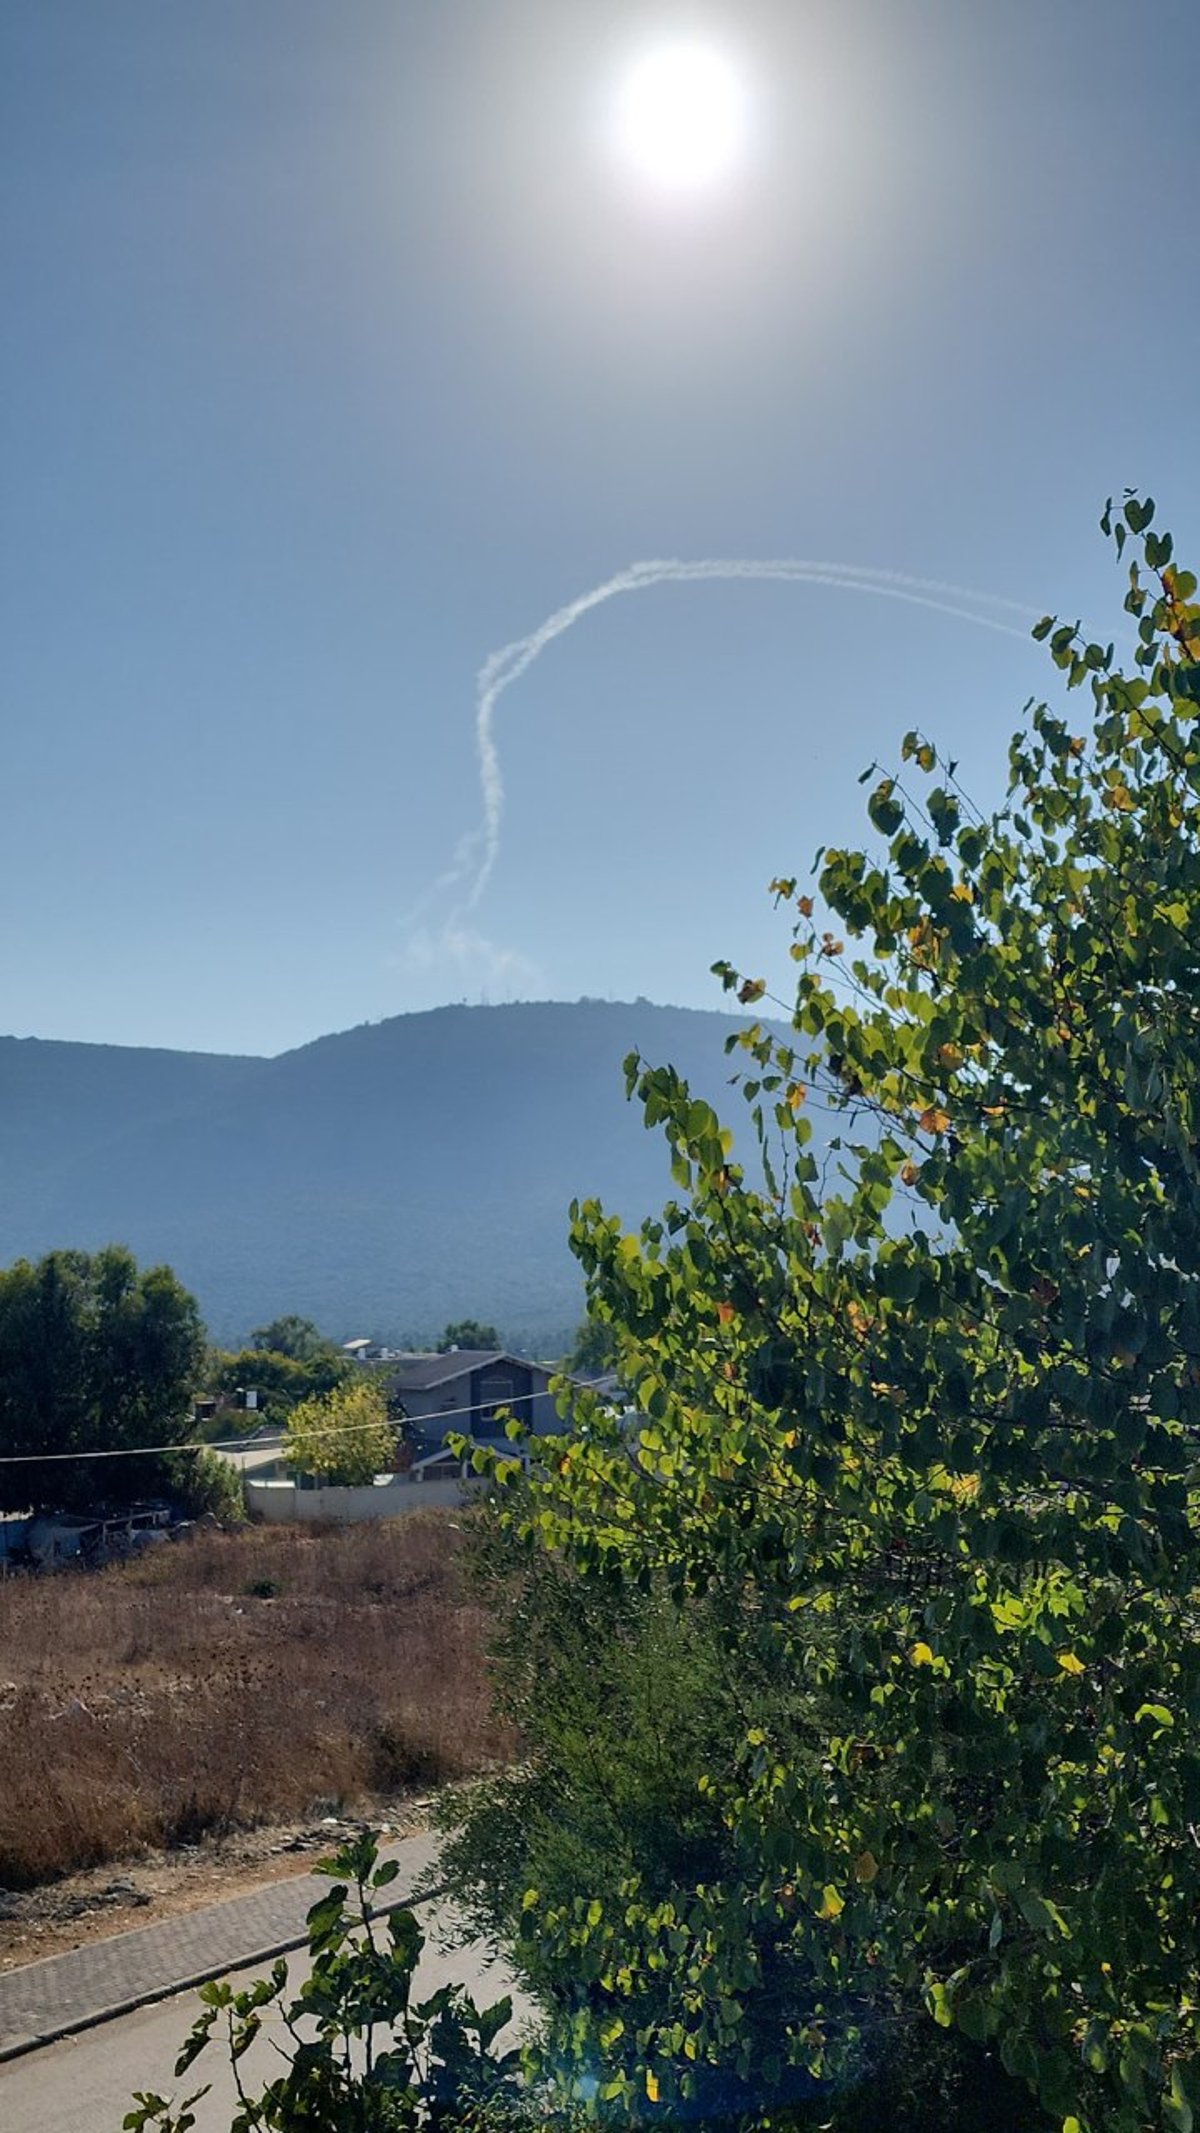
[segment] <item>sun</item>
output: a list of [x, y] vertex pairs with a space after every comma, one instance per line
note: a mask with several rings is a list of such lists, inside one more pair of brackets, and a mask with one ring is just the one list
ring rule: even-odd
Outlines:
[[663, 192], [686, 194], [708, 191], [735, 170], [745, 146], [747, 111], [746, 87], [735, 66], [717, 49], [704, 43], [682, 42], [659, 47], [645, 54], [629, 71], [619, 95], [617, 111], [617, 145], [624, 162]]

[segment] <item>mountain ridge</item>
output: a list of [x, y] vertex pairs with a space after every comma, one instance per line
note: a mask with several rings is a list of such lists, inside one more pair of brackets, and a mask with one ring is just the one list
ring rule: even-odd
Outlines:
[[167, 1261], [197, 1296], [213, 1337], [231, 1343], [279, 1311], [298, 1310], [337, 1337], [425, 1338], [455, 1316], [492, 1318], [511, 1341], [545, 1349], [561, 1343], [583, 1309], [582, 1281], [566, 1247], [570, 1199], [596, 1195], [633, 1228], [671, 1193], [667, 1150], [625, 1101], [621, 1062], [630, 1049], [675, 1067], [737, 1127], [723, 1042], [743, 1023], [727, 1012], [586, 999], [486, 1007], [452, 1005], [357, 1025], [269, 1057], [0, 1037], [0, 1260], [120, 1239], [144, 1261]]

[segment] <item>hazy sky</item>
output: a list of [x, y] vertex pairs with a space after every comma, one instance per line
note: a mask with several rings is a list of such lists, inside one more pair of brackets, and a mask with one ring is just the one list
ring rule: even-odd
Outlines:
[[[1121, 586], [1095, 523], [1107, 492], [1150, 487], [1184, 551], [1200, 552], [1200, 297], [1194, 229], [1200, 163], [1189, 0], [742, 0], [702, 7], [569, 0], [9, 0], [0, 12], [3, 295], [3, 806], [0, 1029], [22, 1034], [272, 1052], [326, 1030], [445, 1000], [599, 994], [717, 1005], [710, 961], [786, 971], [786, 938], [764, 885], [860, 827], [859, 771], [917, 721], [956, 752], [979, 799], [999, 796], [1008, 731], [1051, 673], [1036, 647], [929, 610], [824, 586], [672, 583], [592, 610], [502, 697], [495, 722], [507, 798], [499, 857], [476, 908], [437, 882], [481, 817], [473, 728], [475, 676], [488, 655], [636, 559], [795, 556], [903, 571], [1090, 618], [1110, 635]], [[624, 76], [649, 50], [685, 37], [719, 48], [748, 95], [746, 153], [721, 183], [668, 197], [620, 158], [614, 121]]]

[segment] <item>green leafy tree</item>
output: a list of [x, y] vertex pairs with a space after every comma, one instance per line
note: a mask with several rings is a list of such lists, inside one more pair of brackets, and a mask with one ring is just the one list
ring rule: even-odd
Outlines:
[[[797, 985], [789, 1040], [754, 1024], [735, 1038], [764, 1184], [736, 1162], [730, 1133], [672, 1070], [629, 1061], [628, 1085], [668, 1142], [678, 1198], [637, 1236], [590, 1202], [574, 1214], [592, 1313], [614, 1325], [643, 1422], [636, 1435], [577, 1399], [577, 1434], [548, 1448], [528, 1483], [515, 1460], [477, 1456], [510, 1490], [513, 1530], [612, 1592], [663, 1585], [680, 1609], [718, 1603], [812, 1698], [800, 1720], [786, 1710], [746, 1726], [736, 1761], [705, 1772], [729, 1837], [729, 1859], [663, 1898], [634, 1868], [618, 1890], [525, 1899], [540, 1938], [590, 1982], [585, 2023], [562, 2022], [556, 2048], [595, 2069], [613, 2108], [687, 2109], [710, 2077], [745, 2079], [769, 2109], [799, 2077], [836, 2082], [889, 2006], [924, 2007], [933, 2023], [993, 2049], [1066, 2133], [1189, 2133], [1200, 2105], [1200, 1631], [1196, 1610], [1200, 1397], [1200, 605], [1148, 503], [1131, 495], [1103, 528], [1133, 553], [1124, 608], [1137, 640], [1132, 662], [1048, 616], [1037, 630], [1072, 697], [1062, 711], [1038, 703], [1012, 744], [1007, 804], [983, 817], [925, 736], [912, 732], [868, 799], [875, 844], [820, 854], [815, 899], [786, 880]], [[817, 1105], [840, 1127], [820, 1170], [808, 1142]], [[754, 2011], [787, 1974], [772, 2051]], [[767, 986], [721, 965], [724, 982], [752, 1005]]]
[[[347, 1381], [356, 1367], [328, 1346], [303, 1359], [278, 1351], [250, 1348], [234, 1353], [213, 1350], [205, 1366], [205, 1389], [220, 1398], [235, 1399], [244, 1388], [253, 1387], [259, 1392], [259, 1414], [269, 1422], [280, 1422], [301, 1401], [330, 1393], [335, 1387]], [[243, 1418], [234, 1416], [234, 1426]]]
[[502, 1346], [498, 1331], [492, 1324], [471, 1319], [447, 1323], [437, 1342], [437, 1352], [448, 1352], [453, 1349], [472, 1350], [499, 1350]]
[[603, 1320], [589, 1316], [583, 1320], [577, 1329], [573, 1346], [564, 1363], [564, 1368], [571, 1373], [588, 1377], [598, 1377], [614, 1367], [617, 1359], [616, 1341], [612, 1325]]
[[177, 1457], [173, 1462], [172, 1493], [181, 1510], [190, 1518], [210, 1517], [226, 1527], [244, 1525], [247, 1516], [241, 1476], [231, 1464], [217, 1453], [206, 1448]]
[[[174, 2066], [176, 2079], [183, 2079], [214, 2045], [224, 2045], [237, 2093], [231, 2133], [303, 2133], [303, 2129], [345, 2129], [348, 2133], [452, 2133], [458, 2128], [499, 2129], [518, 2123], [517, 2052], [493, 2049], [513, 2012], [508, 1998], [480, 2011], [464, 1989], [446, 1985], [421, 2002], [412, 1992], [425, 1937], [411, 1909], [384, 1909], [379, 1900], [399, 1870], [394, 1860], [379, 1864], [376, 1841], [364, 1835], [316, 1867], [334, 1883], [307, 1915], [310, 1976], [289, 1999], [287, 1961], [277, 1960], [266, 1978], [243, 1990], [224, 1980], [200, 1987], [203, 2009]], [[189, 2133], [196, 2123], [195, 2108], [208, 2093], [207, 2084], [176, 2101], [142, 2090], [122, 2122], [127, 2133]], [[280, 2010], [295, 2045], [282, 2070], [258, 2089], [249, 2058], [272, 2008]]]
[[202, 1366], [205, 1338], [195, 1301], [166, 1266], [140, 1270], [127, 1249], [114, 1245], [94, 1253], [55, 1251], [36, 1263], [21, 1260], [0, 1273], [0, 1449], [9, 1463], [0, 1464], [0, 1508], [20, 1509], [30, 1505], [85, 1510], [104, 1504], [115, 1506], [170, 1488], [187, 1466], [181, 1455], [76, 1459], [68, 1455], [168, 1445], [185, 1440], [190, 1430], [192, 1393]]
[[254, 1351], [261, 1351], [288, 1357], [297, 1362], [307, 1364], [317, 1361], [342, 1360], [339, 1350], [335, 1344], [322, 1334], [313, 1322], [295, 1314], [286, 1314], [251, 1332], [248, 1347]]
[[353, 1486], [366, 1483], [395, 1464], [396, 1428], [389, 1418], [386, 1392], [374, 1379], [359, 1375], [328, 1394], [301, 1402], [289, 1415], [284, 1437], [285, 1457], [293, 1471], [325, 1484]]

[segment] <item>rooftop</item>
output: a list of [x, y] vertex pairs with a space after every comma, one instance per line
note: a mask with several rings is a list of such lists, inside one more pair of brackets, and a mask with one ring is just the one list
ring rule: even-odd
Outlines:
[[511, 1363], [522, 1368], [532, 1367], [502, 1350], [452, 1349], [441, 1353], [413, 1352], [393, 1357], [397, 1390], [425, 1391], [429, 1390], [476, 1370], [500, 1362]]

